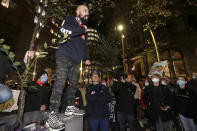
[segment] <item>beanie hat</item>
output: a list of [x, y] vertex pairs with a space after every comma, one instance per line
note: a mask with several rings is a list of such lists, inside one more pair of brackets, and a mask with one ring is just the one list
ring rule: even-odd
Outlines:
[[92, 77], [94, 75], [98, 75], [100, 78], [100, 74], [97, 70], [93, 70], [90, 75]]
[[48, 74], [45, 70], [41, 70], [43, 71], [37, 72], [35, 79], [36, 78], [37, 81], [43, 74], [47, 74], [48, 76]]

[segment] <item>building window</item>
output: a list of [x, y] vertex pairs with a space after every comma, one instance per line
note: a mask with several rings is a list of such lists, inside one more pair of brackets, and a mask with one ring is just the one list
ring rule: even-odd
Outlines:
[[10, 0], [2, 0], [1, 5], [7, 8], [9, 7]]
[[50, 33], [53, 34], [54, 32], [54, 30], [52, 29], [50, 29]]
[[186, 76], [186, 72], [183, 58], [180, 52], [179, 52], [175, 50], [166, 50], [168, 51], [164, 51], [161, 56], [162, 61], [163, 60], [167, 60], [168, 61], [168, 65], [166, 69], [165, 67], [164, 73], [165, 71], [165, 75], [171, 77]]

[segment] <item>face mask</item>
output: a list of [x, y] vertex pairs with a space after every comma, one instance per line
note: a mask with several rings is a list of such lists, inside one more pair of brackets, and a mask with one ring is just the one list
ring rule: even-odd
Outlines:
[[149, 86], [149, 83], [147, 82], [145, 82], [145, 86]]
[[162, 85], [166, 85], [166, 82], [164, 81], [161, 82]]
[[159, 81], [159, 79], [157, 78], [152, 78], [153, 83], [158, 83]]
[[84, 17], [89, 17], [87, 15], [85, 16], [79, 15], [79, 17], [84, 25], [87, 24], [88, 19], [84, 19]]
[[41, 79], [42, 82], [47, 82], [48, 78], [48, 76], [42, 76]]
[[185, 84], [185, 82], [181, 80], [178, 80], [177, 83], [179, 86], [184, 86]]

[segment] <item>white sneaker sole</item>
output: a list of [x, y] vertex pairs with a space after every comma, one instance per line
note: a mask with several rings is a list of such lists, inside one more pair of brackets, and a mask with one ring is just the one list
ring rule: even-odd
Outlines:
[[64, 127], [58, 129], [55, 129], [51, 128], [49, 124], [48, 123], [47, 121], [45, 125], [48, 129], [48, 131], [60, 131], [64, 129], [66, 128]]
[[67, 116], [69, 116], [73, 115], [73, 112], [65, 112], [66, 117]]
[[81, 113], [69, 112], [65, 112], [66, 117], [67, 116], [76, 115], [80, 115], [80, 116], [85, 114], [84, 112], [83, 114]]

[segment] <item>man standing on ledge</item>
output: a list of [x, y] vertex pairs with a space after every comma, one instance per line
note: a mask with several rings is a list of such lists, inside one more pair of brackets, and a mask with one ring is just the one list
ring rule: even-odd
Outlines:
[[87, 47], [87, 26], [85, 25], [88, 19], [89, 14], [89, 10], [87, 6], [85, 5], [79, 5], [76, 10], [76, 16], [70, 16], [66, 17], [62, 23], [60, 31], [61, 31], [63, 37], [66, 32], [70, 38], [69, 40], [64, 43], [60, 43], [58, 44], [59, 48], [56, 52], [56, 81], [55, 81], [50, 100], [50, 110], [49, 117], [47, 123], [51, 128], [58, 130], [60, 130], [64, 128], [64, 124], [59, 118], [58, 113], [63, 90], [67, 78], [68, 76], [70, 85], [67, 90], [67, 107], [65, 113], [67, 115], [77, 114], [78, 115], [83, 114], [79, 109], [74, 106], [74, 97], [76, 90], [78, 86], [79, 73], [79, 69], [81, 60], [84, 60], [87, 65], [91, 64], [89, 60], [88, 50]]

